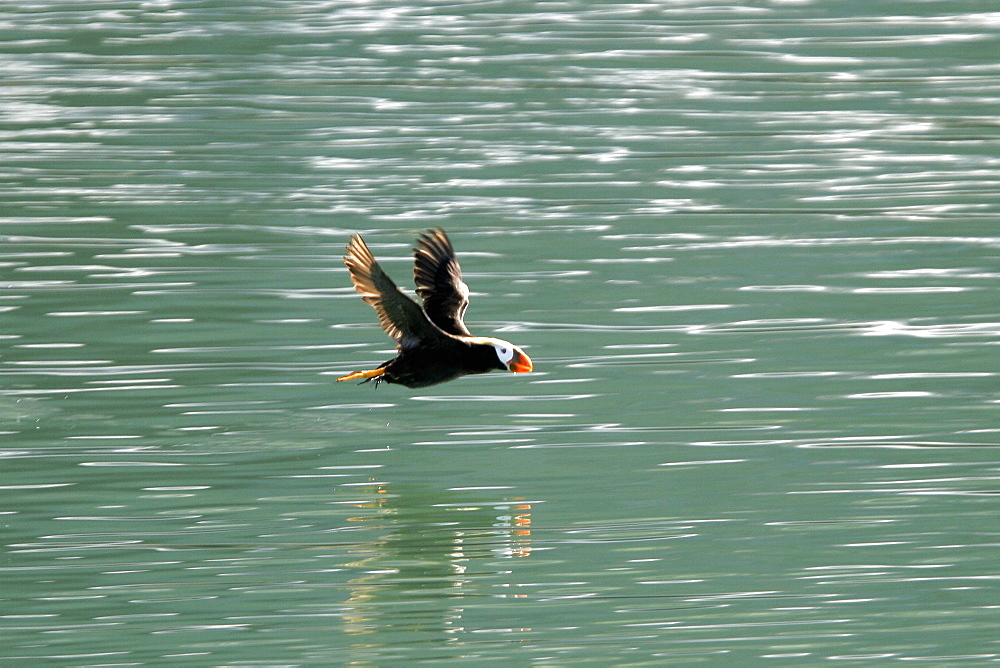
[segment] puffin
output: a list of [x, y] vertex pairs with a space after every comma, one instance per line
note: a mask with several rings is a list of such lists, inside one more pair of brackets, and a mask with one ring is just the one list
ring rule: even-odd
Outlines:
[[360, 379], [364, 382], [400, 384], [409, 388], [422, 388], [453, 380], [465, 375], [485, 373], [494, 370], [506, 370], [513, 373], [524, 373], [533, 371], [532, 361], [521, 349], [507, 341], [491, 337], [473, 336], [464, 323], [464, 316], [469, 303], [469, 291], [450, 240], [442, 229], [436, 228], [421, 234], [414, 249], [414, 281], [422, 306], [401, 290], [378, 264], [360, 234], [353, 235], [347, 245], [344, 260], [355, 288], [363, 300], [375, 309], [380, 325], [387, 335], [396, 341], [398, 355], [374, 369], [358, 371], [337, 378], [338, 382]]

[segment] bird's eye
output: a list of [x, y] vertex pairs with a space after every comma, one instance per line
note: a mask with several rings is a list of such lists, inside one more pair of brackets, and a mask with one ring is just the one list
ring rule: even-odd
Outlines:
[[502, 345], [498, 343], [493, 346], [498, 358], [503, 364], [507, 364], [512, 360], [516, 353], [512, 345]]

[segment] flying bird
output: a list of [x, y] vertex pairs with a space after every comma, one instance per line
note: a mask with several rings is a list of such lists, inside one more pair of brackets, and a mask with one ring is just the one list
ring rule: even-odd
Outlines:
[[423, 300], [421, 305], [404, 293], [381, 268], [358, 233], [351, 237], [344, 260], [355, 288], [363, 300], [375, 308], [381, 328], [397, 343], [397, 356], [374, 369], [354, 372], [338, 378], [338, 381], [356, 380], [395, 383], [411, 388], [421, 388], [452, 380], [464, 375], [484, 373], [493, 370], [507, 370], [514, 373], [531, 372], [533, 367], [532, 361], [523, 351], [509, 342], [497, 338], [473, 336], [465, 326], [464, 316], [469, 303], [469, 290], [462, 278], [461, 270], [451, 243], [444, 231], [439, 228], [421, 234], [414, 249], [416, 294]]

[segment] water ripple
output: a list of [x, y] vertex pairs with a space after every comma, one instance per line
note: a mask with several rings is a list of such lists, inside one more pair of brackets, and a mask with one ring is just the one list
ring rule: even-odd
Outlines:
[[[250, 8], [211, 1], [199, 3], [6, 3], [4, 14], [0, 244], [0, 430], [5, 473], [4, 548], [6, 657], [21, 664], [206, 663], [421, 664], [454, 657], [511, 663], [661, 663], [986, 662], [994, 658], [995, 502], [998, 486], [995, 372], [988, 362], [1000, 331], [995, 305], [998, 200], [996, 10], [953, 3], [744, 3], [573, 4], [264, 2]], [[468, 319], [475, 331], [508, 332], [539, 361], [535, 375], [469, 377], [430, 392], [337, 385], [329, 375], [392, 355], [392, 347], [352, 288], [340, 259], [349, 234], [363, 232], [393, 276], [408, 285], [414, 233], [440, 224], [452, 234], [474, 296]]]

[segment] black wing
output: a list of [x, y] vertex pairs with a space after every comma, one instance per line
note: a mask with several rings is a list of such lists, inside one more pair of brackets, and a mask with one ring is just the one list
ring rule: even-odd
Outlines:
[[354, 235], [347, 246], [347, 254], [343, 259], [349, 271], [355, 288], [365, 302], [373, 306], [377, 313], [379, 323], [385, 332], [403, 348], [411, 347], [423, 341], [443, 338], [443, 334], [430, 322], [417, 302], [402, 292], [377, 263], [360, 235]]
[[463, 281], [461, 270], [450, 242], [444, 231], [439, 228], [423, 233], [418, 239], [418, 247], [414, 249], [415, 266], [414, 277], [417, 288], [416, 292], [424, 301], [423, 309], [429, 319], [443, 331], [457, 336], [471, 336], [464, 323], [464, 317], [469, 301], [469, 288]]

